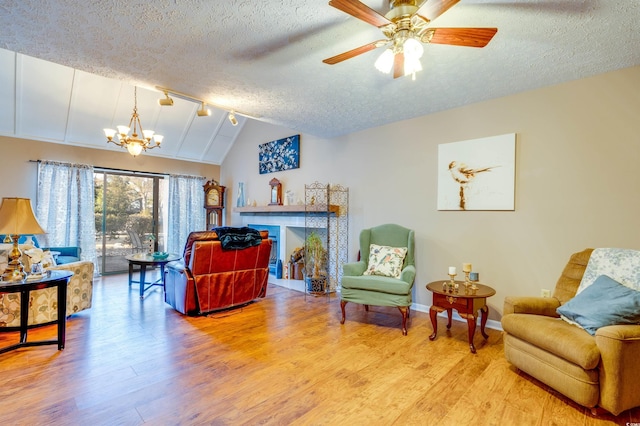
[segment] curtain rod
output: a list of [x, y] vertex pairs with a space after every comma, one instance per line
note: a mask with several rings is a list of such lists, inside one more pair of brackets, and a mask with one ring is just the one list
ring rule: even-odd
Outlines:
[[[166, 173], [145, 172], [132, 170], [130, 170], [113, 168], [97, 166], [92, 166], [95, 167], [93, 168], [98, 170], [113, 171], [126, 173], [137, 174], [141, 174], [155, 176], [160, 176], [165, 177], [170, 175]], [[38, 163], [40, 163], [44, 160], [29, 160], [29, 162]]]

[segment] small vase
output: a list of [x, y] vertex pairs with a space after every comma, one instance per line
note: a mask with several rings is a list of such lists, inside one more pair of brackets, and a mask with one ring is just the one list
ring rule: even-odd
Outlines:
[[32, 236], [31, 235], [27, 235], [25, 238], [25, 241], [21, 244], [25, 245], [36, 246]]
[[245, 206], [245, 202], [244, 183], [239, 181], [238, 188], [237, 203], [237, 207], [243, 207]]

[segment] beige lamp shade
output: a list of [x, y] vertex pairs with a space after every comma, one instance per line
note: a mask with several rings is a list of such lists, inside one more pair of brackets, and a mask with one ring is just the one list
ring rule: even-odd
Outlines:
[[40, 225], [35, 217], [31, 204], [30, 199], [26, 198], [3, 198], [0, 208], [0, 234], [18, 235], [27, 234], [45, 234], [46, 232]]

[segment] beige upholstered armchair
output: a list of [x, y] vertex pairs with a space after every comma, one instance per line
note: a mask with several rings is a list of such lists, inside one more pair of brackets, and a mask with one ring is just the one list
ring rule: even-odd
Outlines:
[[[48, 268], [54, 270], [64, 270], [73, 272], [67, 287], [67, 317], [79, 312], [92, 307], [92, 295], [94, 276], [94, 263], [89, 261], [78, 261]], [[32, 291], [28, 314], [28, 326], [46, 324], [57, 319], [57, 288], [46, 288]], [[7, 327], [19, 327], [22, 313], [20, 309], [20, 293], [0, 293], [0, 328]]]
[[[502, 325], [504, 332], [504, 353], [510, 363], [576, 402], [595, 411], [598, 406], [616, 415], [623, 411], [640, 405], [640, 365], [637, 361], [640, 348], [640, 292], [633, 288], [640, 276], [640, 252], [617, 249], [597, 249], [606, 255], [608, 250], [618, 250], [609, 262], [611, 275], [626, 275], [632, 279], [623, 286], [613, 278], [598, 271], [596, 258], [603, 259], [590, 248], [572, 255], [557, 283], [552, 298], [526, 297], [505, 297]], [[557, 308], [564, 315], [568, 315], [565, 320], [561, 318]], [[613, 315], [625, 312], [621, 317]], [[581, 290], [576, 296], [579, 286]]]

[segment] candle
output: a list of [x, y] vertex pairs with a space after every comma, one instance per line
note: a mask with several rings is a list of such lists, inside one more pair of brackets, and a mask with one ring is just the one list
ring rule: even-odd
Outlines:
[[471, 272], [472, 268], [472, 264], [470, 263], [463, 263], [463, 272]]
[[448, 274], [451, 275], [456, 275], [456, 267], [452, 266], [451, 266], [447, 269], [449, 270]]
[[471, 281], [478, 281], [479, 279], [479, 274], [476, 272], [471, 272], [469, 276]]

